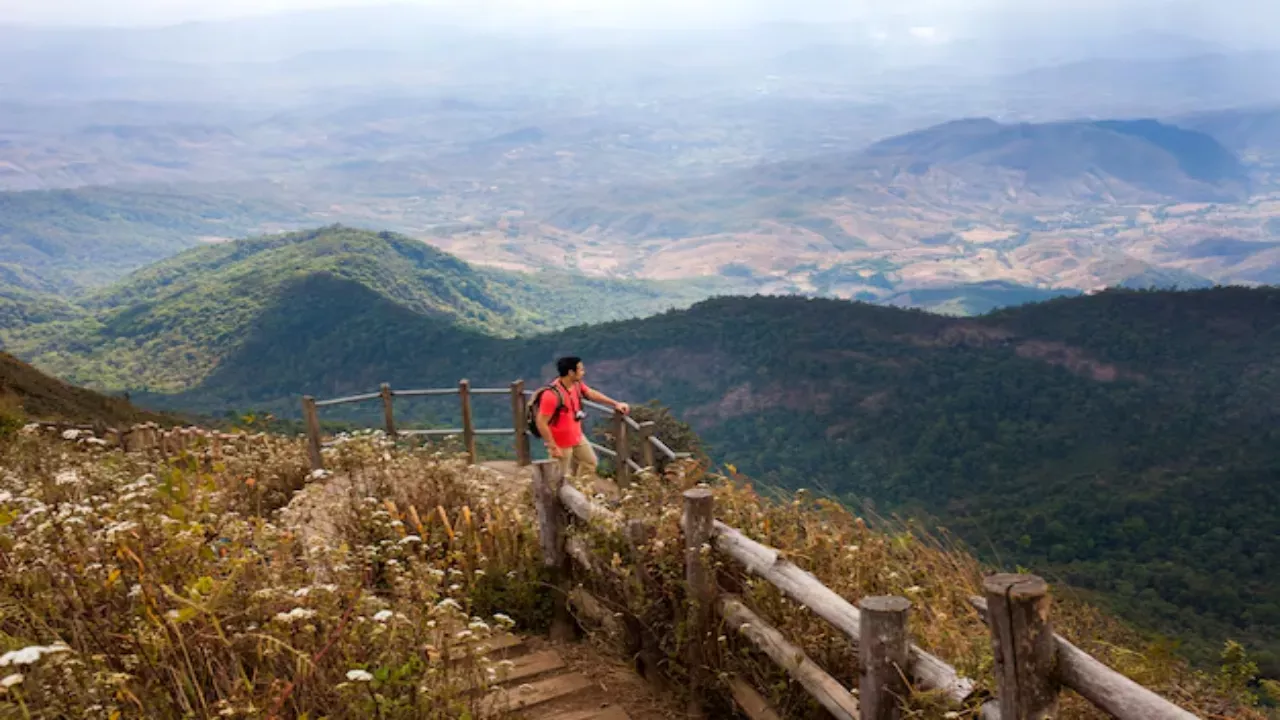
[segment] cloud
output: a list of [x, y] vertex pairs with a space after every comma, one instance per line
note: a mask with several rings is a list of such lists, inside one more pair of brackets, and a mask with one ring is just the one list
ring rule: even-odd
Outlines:
[[908, 32], [912, 37], [923, 40], [932, 40], [938, 38], [938, 33], [937, 28], [930, 26], [915, 26], [910, 28]]

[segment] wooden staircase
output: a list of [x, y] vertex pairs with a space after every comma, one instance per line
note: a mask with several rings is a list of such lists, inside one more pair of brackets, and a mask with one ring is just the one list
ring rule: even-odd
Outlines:
[[531, 638], [506, 634], [486, 642], [485, 652], [490, 658], [508, 660], [513, 663], [502, 680], [499, 689], [491, 692], [482, 702], [485, 717], [494, 717], [505, 711], [530, 720], [634, 720], [603, 684], [587, 675], [554, 644], [540, 638]]

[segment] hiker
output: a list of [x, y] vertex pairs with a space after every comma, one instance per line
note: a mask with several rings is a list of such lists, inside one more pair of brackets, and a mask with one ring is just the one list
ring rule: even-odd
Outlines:
[[549, 457], [560, 460], [566, 477], [570, 474], [571, 461], [577, 460], [575, 472], [579, 476], [589, 473], [595, 474], [598, 461], [595, 453], [582, 429], [583, 399], [608, 405], [625, 414], [629, 412], [629, 404], [615, 400], [588, 387], [583, 381], [585, 370], [583, 363], [579, 357], [564, 357], [557, 360], [558, 379], [539, 392], [537, 400], [536, 427], [546, 446]]

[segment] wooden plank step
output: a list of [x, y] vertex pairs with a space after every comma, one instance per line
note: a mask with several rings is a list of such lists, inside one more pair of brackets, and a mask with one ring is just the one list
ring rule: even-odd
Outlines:
[[[527, 649], [522, 638], [516, 635], [508, 633], [503, 633], [481, 641], [458, 642], [450, 645], [451, 654], [456, 658], [464, 656], [468, 653], [479, 655], [486, 655], [492, 659], [504, 659], [523, 654]], [[439, 650], [433, 649], [428, 652], [428, 656], [433, 660], [437, 660], [442, 656]]]
[[552, 715], [540, 716], [535, 716], [533, 720], [630, 720], [629, 716], [620, 705], [610, 705], [609, 707], [575, 711], [568, 713], [557, 712]]
[[[564, 669], [566, 664], [562, 657], [553, 650], [545, 650], [524, 655], [512, 660], [513, 666], [506, 671], [505, 676], [499, 675], [499, 684], [505, 686], [539, 676], [547, 673]], [[483, 689], [483, 685], [479, 688], [472, 686], [471, 690]]]
[[514, 665], [507, 670], [503, 685], [520, 680], [530, 678], [566, 667], [566, 663], [560, 655], [555, 650], [544, 650], [519, 657], [513, 660]]
[[592, 681], [579, 673], [570, 673], [508, 688], [491, 693], [481, 701], [481, 714], [485, 717], [496, 715], [504, 710], [511, 711], [527, 709], [597, 687]]

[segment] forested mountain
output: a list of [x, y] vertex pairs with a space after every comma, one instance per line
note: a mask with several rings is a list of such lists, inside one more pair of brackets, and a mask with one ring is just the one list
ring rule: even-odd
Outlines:
[[[173, 392], [199, 383], [228, 356], [238, 352], [252, 335], [252, 330], [291, 304], [297, 292], [321, 281], [348, 282], [417, 317], [436, 319], [445, 325], [505, 336], [615, 318], [639, 316], [704, 298], [720, 287], [733, 288], [731, 283], [713, 280], [697, 283], [644, 283], [591, 278], [559, 272], [522, 274], [475, 268], [420, 241], [391, 233], [376, 233], [334, 226], [322, 229], [206, 245], [135, 272], [122, 281], [80, 298], [76, 305], [31, 293], [0, 293], [1, 338], [7, 348], [77, 383], [105, 389], [148, 388]], [[318, 329], [332, 325], [325, 317], [313, 317]], [[356, 327], [353, 337], [365, 332]]]

